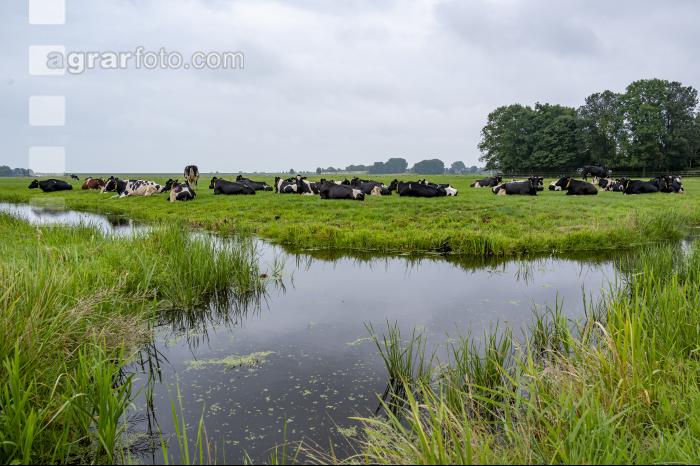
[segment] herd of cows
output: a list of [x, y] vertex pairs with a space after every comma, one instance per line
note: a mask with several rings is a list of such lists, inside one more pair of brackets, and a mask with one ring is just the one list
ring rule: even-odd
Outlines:
[[[394, 179], [389, 185], [376, 181], [356, 178], [339, 181], [329, 180], [309, 181], [306, 177], [298, 176], [283, 179], [277, 176], [272, 187], [263, 181], [255, 181], [239, 175], [234, 182], [216, 177], [211, 178], [209, 187], [215, 195], [253, 195], [258, 191], [273, 191], [279, 194], [318, 195], [323, 199], [345, 199], [362, 201], [367, 196], [386, 196], [396, 192], [401, 196], [430, 198], [458, 195], [458, 190], [449, 184], [438, 184], [425, 181], [405, 182]], [[621, 192], [625, 194], [672, 193], [684, 193], [682, 177], [673, 175], [658, 176], [647, 181], [624, 178], [612, 179], [610, 170], [600, 167], [588, 166], [578, 170], [585, 180], [577, 180], [569, 176], [563, 176], [549, 185], [550, 191], [566, 191], [566, 195], [596, 195], [600, 190]], [[186, 166], [183, 173], [185, 181], [181, 183], [177, 180], [170, 179], [164, 184], [143, 180], [124, 180], [112, 176], [105, 180], [101, 178], [87, 178], [82, 185], [83, 190], [99, 190], [103, 193], [114, 193], [115, 197], [138, 196], [149, 196], [160, 193], [168, 193], [170, 202], [194, 200], [197, 196], [193, 186], [197, 186], [200, 172], [195, 165]], [[474, 182], [470, 187], [477, 188], [489, 187], [495, 195], [535, 195], [544, 189], [544, 177], [532, 176], [526, 179], [503, 182], [503, 176], [494, 176]], [[45, 192], [72, 190], [73, 186], [66, 181], [55, 179], [35, 180], [29, 185], [30, 190], [38, 188]], [[594, 176], [593, 184], [586, 181], [588, 176]], [[71, 175], [71, 179], [80, 179], [75, 175]]]

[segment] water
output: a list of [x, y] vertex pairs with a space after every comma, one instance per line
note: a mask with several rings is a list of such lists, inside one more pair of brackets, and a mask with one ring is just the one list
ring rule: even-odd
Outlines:
[[[151, 344], [141, 351], [136, 362], [125, 368], [125, 373], [134, 374], [135, 388], [139, 393], [129, 420], [130, 437], [135, 441], [135, 452], [144, 462], [161, 463], [160, 431], [170, 444], [174, 460], [178, 459], [171, 409], [178, 386], [182, 396], [183, 413], [193, 438], [198, 420], [203, 415], [208, 437], [215, 447], [218, 459], [239, 462], [247, 455], [256, 463], [268, 461], [270, 450], [284, 441], [297, 442], [302, 439], [326, 452], [331, 446], [340, 456], [353, 452], [341, 431], [351, 435], [356, 424], [350, 417], [372, 415], [387, 384], [386, 373], [365, 325], [371, 324], [380, 334], [388, 324], [396, 322], [407, 336], [416, 328], [424, 334], [441, 359], [445, 356], [445, 345], [453, 338], [509, 326], [518, 334], [532, 321], [533, 309], [543, 310], [559, 303], [571, 319], [583, 318], [583, 296], [596, 301], [616, 275], [610, 258], [543, 258], [524, 261], [448, 260], [441, 258], [373, 257], [291, 254], [281, 248], [258, 242], [262, 270], [271, 270], [280, 260], [286, 264], [280, 282], [273, 282], [262, 300], [249, 302], [212, 303], [209, 307], [192, 312], [172, 312], [162, 315]], [[72, 212], [49, 212], [26, 206], [11, 206], [15, 215], [37, 224], [92, 224], [106, 233], [134, 234], [134, 224], [121, 225], [102, 216]], [[228, 367], [221, 360], [257, 354], [257, 366]], [[151, 386], [152, 404], [145, 400]], [[10, 210], [0, 203], [0, 211]]]

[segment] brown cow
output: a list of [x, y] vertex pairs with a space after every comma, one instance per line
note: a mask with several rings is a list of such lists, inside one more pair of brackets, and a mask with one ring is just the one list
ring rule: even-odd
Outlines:
[[94, 189], [102, 189], [105, 185], [105, 183], [103, 179], [99, 178], [87, 178], [83, 184], [82, 187], [83, 190]]

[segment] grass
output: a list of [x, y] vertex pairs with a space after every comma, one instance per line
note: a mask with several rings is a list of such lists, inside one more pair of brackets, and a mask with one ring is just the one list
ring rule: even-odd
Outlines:
[[[484, 255], [512, 255], [528, 253], [556, 253], [582, 251], [615, 250], [684, 237], [691, 227], [700, 225], [700, 179], [687, 179], [685, 195], [625, 196], [619, 193], [602, 192], [596, 197], [566, 196], [559, 192], [544, 191], [536, 198], [494, 196], [489, 189], [468, 188], [475, 178], [454, 176], [435, 176], [432, 180], [451, 183], [461, 191], [456, 198], [425, 199], [369, 196], [365, 202], [325, 201], [316, 197], [278, 194], [265, 192], [252, 196], [214, 196], [208, 188], [208, 176], [202, 176], [195, 202], [172, 204], [165, 201], [165, 195], [148, 198], [110, 199], [110, 195], [81, 191], [76, 181], [74, 191], [48, 194], [28, 190], [29, 179], [0, 179], [0, 201], [27, 202], [36, 197], [61, 199], [69, 208], [96, 212], [123, 214], [138, 220], [183, 224], [225, 234], [236, 233], [252, 234], [298, 250], [346, 250], [381, 253], [420, 253]], [[394, 177], [377, 177], [387, 182]]]
[[132, 398], [130, 379], [124, 377], [120, 370], [140, 344], [150, 340], [150, 325], [163, 310], [177, 309], [190, 310], [206, 303], [210, 296], [223, 295], [232, 289], [239, 294], [259, 292], [263, 287], [251, 244], [232, 240], [227, 247], [204, 239], [193, 239], [185, 229], [174, 227], [156, 227], [149, 233], [135, 239], [108, 238], [87, 227], [35, 227], [0, 213], [0, 281], [4, 284], [0, 296], [0, 463], [120, 462], [124, 460], [121, 442], [124, 426], [122, 416]]
[[[536, 316], [527, 341], [517, 341], [509, 332], [493, 333], [477, 343], [469, 337], [454, 345], [451, 359], [430, 383], [414, 378], [412, 370], [402, 370], [405, 397], [399, 411], [386, 408], [384, 416], [360, 419], [363, 431], [359, 454], [342, 462], [332, 457], [333, 462], [379, 464], [564, 463], [568, 464], [637, 463], [697, 463], [700, 459], [700, 266], [700, 246], [696, 245], [688, 255], [671, 246], [651, 249], [619, 265], [624, 285], [582, 322], [572, 323], [563, 318], [559, 308]], [[387, 363], [390, 381], [393, 368], [416, 360], [416, 354], [398, 354], [404, 361]], [[420, 343], [405, 342], [404, 348], [416, 347]], [[388, 339], [396, 331], [390, 327]]]

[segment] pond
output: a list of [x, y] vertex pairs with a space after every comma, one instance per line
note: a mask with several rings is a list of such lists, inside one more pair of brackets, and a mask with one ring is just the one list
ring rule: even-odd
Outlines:
[[[346, 437], [356, 435], [354, 416], [372, 416], [378, 406], [378, 397], [386, 388], [387, 376], [367, 327], [371, 324], [379, 335], [395, 322], [407, 337], [415, 328], [427, 337], [428, 346], [443, 360], [450, 339], [510, 326], [519, 335], [533, 319], [533, 309], [544, 310], [559, 305], [572, 320], [584, 317], [584, 298], [595, 301], [616, 277], [612, 257], [547, 257], [524, 260], [477, 260], [434, 257], [355, 257], [317, 253], [292, 253], [258, 240], [256, 244], [263, 272], [284, 264], [281, 280], [271, 283], [266, 294], [257, 300], [217, 302], [197, 311], [164, 313], [154, 331], [154, 339], [124, 371], [133, 375], [138, 396], [129, 419], [129, 431], [135, 442], [135, 452], [143, 462], [162, 463], [159, 431], [172, 446], [170, 454], [175, 461], [179, 460], [171, 409], [181, 392], [182, 413], [193, 437], [201, 417], [219, 461], [238, 462], [247, 458], [254, 463], [267, 462], [272, 448], [283, 443], [303, 440], [325, 452], [332, 448], [340, 457], [353, 452]], [[141, 228], [128, 221], [77, 212], [52, 212], [34, 207], [0, 205], [0, 211], [9, 211], [35, 224], [92, 224], [106, 233], [129, 234]]]

